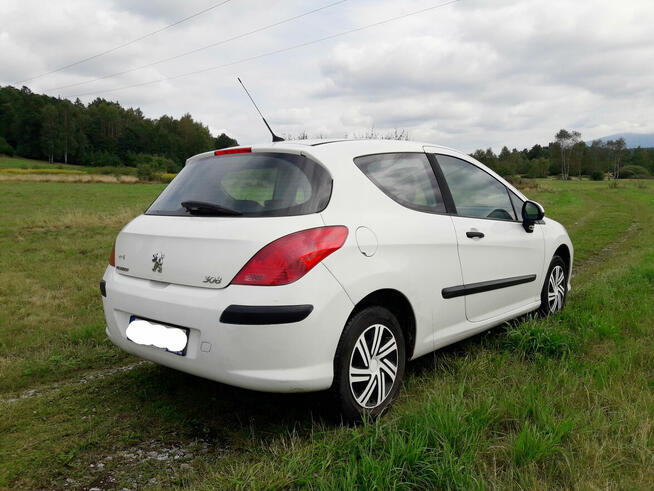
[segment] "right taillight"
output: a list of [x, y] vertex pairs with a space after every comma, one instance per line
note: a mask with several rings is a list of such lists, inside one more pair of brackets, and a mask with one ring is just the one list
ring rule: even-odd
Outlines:
[[344, 226], [329, 226], [305, 230], [287, 235], [270, 243], [258, 252], [241, 270], [233, 280], [231, 284], [270, 286], [289, 284], [299, 279], [330, 254], [342, 247], [348, 235], [348, 229]]
[[114, 246], [112, 248], [112, 250], [109, 259], [109, 265], [116, 267], [115, 266], [115, 243]]

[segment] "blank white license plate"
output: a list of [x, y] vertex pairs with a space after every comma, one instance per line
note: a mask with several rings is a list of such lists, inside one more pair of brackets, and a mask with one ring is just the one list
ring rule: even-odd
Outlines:
[[185, 356], [188, 340], [188, 329], [170, 326], [157, 323], [158, 322], [143, 319], [132, 316], [126, 331], [127, 338], [136, 344], [156, 347], [181, 356]]

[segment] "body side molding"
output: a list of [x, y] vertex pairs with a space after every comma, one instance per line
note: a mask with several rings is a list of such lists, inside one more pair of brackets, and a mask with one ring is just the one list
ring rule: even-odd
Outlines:
[[495, 280], [473, 283], [466, 285], [460, 285], [449, 287], [442, 289], [442, 296], [446, 299], [462, 296], [485, 292], [535, 281], [536, 277], [536, 273], [535, 274], [527, 275]]

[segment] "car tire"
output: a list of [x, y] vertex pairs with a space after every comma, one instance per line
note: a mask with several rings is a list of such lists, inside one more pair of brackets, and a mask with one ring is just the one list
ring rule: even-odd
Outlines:
[[543, 316], [547, 316], [555, 314], [561, 311], [564, 307], [567, 296], [568, 274], [566, 263], [559, 255], [554, 255], [547, 272], [541, 293], [541, 305], [537, 312]]
[[338, 345], [334, 362], [334, 382], [332, 388], [342, 419], [347, 422], [357, 422], [365, 418], [375, 419], [387, 410], [399, 393], [405, 369], [405, 340], [397, 318], [389, 311], [382, 307], [374, 306], [363, 309], [351, 317], [345, 326]]

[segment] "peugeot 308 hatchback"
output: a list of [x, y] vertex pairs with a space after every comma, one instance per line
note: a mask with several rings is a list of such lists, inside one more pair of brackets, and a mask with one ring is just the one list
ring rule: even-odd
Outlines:
[[221, 382], [260, 391], [291, 392], [332, 389], [345, 418], [380, 415], [398, 393], [406, 362], [533, 310], [552, 314], [564, 308], [574, 251], [564, 227], [544, 215], [543, 208], [479, 162], [462, 153], [443, 147], [404, 141], [285, 141], [209, 152], [190, 158], [181, 172], [142, 215], [129, 222], [119, 234], [101, 285], [109, 339], [123, 350], [156, 363]]

